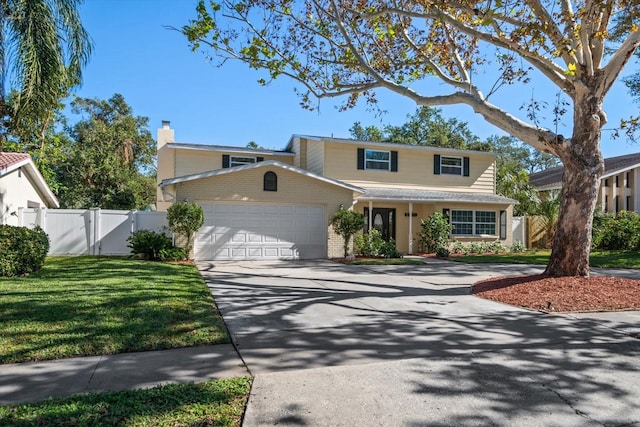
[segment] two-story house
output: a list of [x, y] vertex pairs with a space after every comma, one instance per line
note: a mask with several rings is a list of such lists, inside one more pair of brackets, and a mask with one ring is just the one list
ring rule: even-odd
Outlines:
[[[601, 180], [598, 196], [598, 205], [603, 212], [617, 213], [622, 210], [640, 212], [640, 153], [635, 153], [614, 157], [604, 159], [605, 170]], [[539, 191], [545, 192], [561, 190], [564, 168], [560, 166], [535, 173], [530, 175], [530, 182]]]
[[176, 143], [168, 121], [158, 131], [158, 211], [166, 210], [173, 202], [194, 201], [204, 208], [205, 223], [195, 237], [195, 259], [268, 259], [291, 258], [310, 259], [342, 256], [342, 238], [336, 235], [328, 224], [331, 216], [340, 209], [353, 209], [364, 214], [367, 224], [365, 228], [376, 227], [386, 240], [393, 238], [399, 251], [408, 255], [418, 251], [420, 221], [434, 212], [443, 212], [454, 226], [453, 237], [460, 240], [498, 240], [511, 245], [511, 221], [513, 200], [495, 194], [495, 155], [491, 153], [321, 137], [294, 135], [282, 151], [221, 146]]

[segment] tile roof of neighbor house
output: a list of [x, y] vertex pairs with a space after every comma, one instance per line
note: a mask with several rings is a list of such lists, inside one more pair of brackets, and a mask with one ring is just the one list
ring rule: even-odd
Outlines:
[[492, 194], [453, 192], [432, 191], [413, 189], [370, 188], [366, 188], [365, 194], [357, 199], [362, 201], [371, 200], [381, 200], [411, 202], [444, 202], [486, 203], [505, 204], [514, 204], [519, 203], [515, 200], [498, 195]]
[[[604, 170], [603, 178], [610, 176], [635, 167], [640, 166], [640, 153], [630, 154], [604, 159], [605, 172]], [[541, 188], [549, 187], [548, 188], [558, 187], [561, 185], [564, 168], [559, 166], [535, 173], [530, 175], [530, 183], [536, 187]]]
[[0, 152], [0, 173], [10, 168], [11, 166], [15, 166], [20, 163], [27, 162], [30, 158], [29, 154], [22, 153], [4, 152]]
[[342, 187], [356, 192], [363, 193], [366, 191], [359, 187], [337, 180], [316, 174], [312, 172], [305, 170], [274, 160], [268, 160], [245, 165], [215, 170], [162, 180], [159, 186], [161, 187], [182, 182], [211, 177], [253, 169], [265, 167], [276, 167], [287, 170], [334, 185]]

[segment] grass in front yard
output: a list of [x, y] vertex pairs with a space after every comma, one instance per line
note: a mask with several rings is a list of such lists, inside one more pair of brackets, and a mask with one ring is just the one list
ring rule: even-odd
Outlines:
[[[534, 251], [522, 253], [470, 255], [457, 257], [452, 257], [450, 260], [468, 263], [499, 263], [522, 264], [537, 264], [544, 265], [548, 263], [550, 254], [550, 250]], [[591, 267], [612, 268], [625, 268], [640, 269], [640, 252], [628, 251], [591, 251], [590, 262]]]
[[424, 264], [422, 261], [414, 259], [398, 258], [357, 258], [353, 260], [342, 260], [337, 261], [344, 264], [355, 265], [419, 265]]
[[43, 271], [26, 277], [0, 278], [0, 363], [9, 363], [171, 348], [226, 342], [230, 342], [226, 330], [212, 297], [195, 266], [141, 261], [124, 258], [96, 257], [54, 257], [47, 259]]
[[31, 426], [35, 425], [52, 426], [174, 426], [199, 425], [222, 426], [240, 426], [245, 405], [250, 391], [251, 379], [244, 377], [224, 380], [213, 380], [198, 384], [168, 385], [147, 389], [72, 396], [13, 406], [0, 407], [0, 426]]

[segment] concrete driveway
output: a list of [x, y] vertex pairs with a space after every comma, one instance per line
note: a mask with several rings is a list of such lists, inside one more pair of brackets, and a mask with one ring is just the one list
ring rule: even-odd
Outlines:
[[468, 295], [470, 284], [487, 277], [540, 272], [538, 267], [472, 265], [435, 261], [419, 266], [346, 266], [328, 261], [294, 262], [200, 263], [199, 267], [216, 300], [239, 351], [255, 378], [244, 425], [382, 426], [497, 425], [640, 425], [640, 341], [594, 320], [563, 315], [545, 315], [492, 302]]

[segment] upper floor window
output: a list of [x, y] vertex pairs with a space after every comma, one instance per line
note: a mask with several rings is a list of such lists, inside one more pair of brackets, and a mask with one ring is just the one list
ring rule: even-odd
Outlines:
[[257, 161], [256, 157], [233, 156], [230, 156], [230, 167], [241, 166], [243, 165], [255, 163]]
[[606, 179], [604, 181], [604, 187], [609, 187], [609, 181], [610, 180]]
[[434, 174], [441, 175], [469, 176], [470, 168], [470, 161], [469, 157], [458, 157], [450, 156], [434, 155]]
[[619, 177], [617, 174], [614, 179], [615, 183], [615, 187], [619, 187]]
[[269, 171], [264, 174], [263, 181], [263, 187], [264, 191], [277, 191], [277, 176], [274, 172], [270, 171]]
[[365, 150], [365, 169], [384, 170], [390, 170], [390, 152], [388, 151], [369, 150]]
[[460, 157], [453, 157], [441, 156], [440, 161], [440, 166], [441, 174], [454, 175], [462, 176], [463, 168], [463, 159]]
[[392, 151], [376, 150], [370, 149], [358, 148], [357, 153], [357, 168], [361, 170], [375, 170], [397, 172], [398, 170], [398, 151]]
[[240, 166], [251, 164], [265, 160], [263, 157], [243, 156], [237, 156], [226, 154], [222, 154], [222, 167], [225, 168]]
[[626, 188], [630, 188], [630, 172], [626, 172], [625, 186]]

